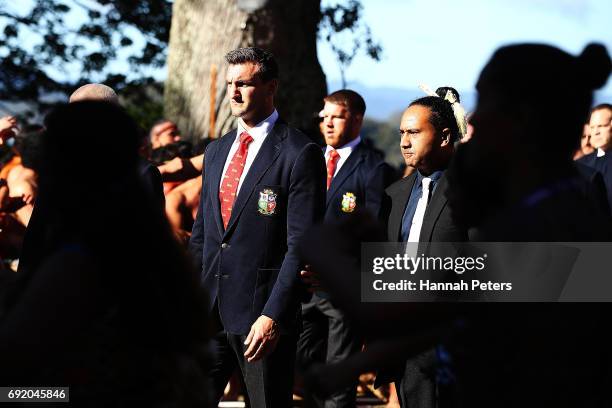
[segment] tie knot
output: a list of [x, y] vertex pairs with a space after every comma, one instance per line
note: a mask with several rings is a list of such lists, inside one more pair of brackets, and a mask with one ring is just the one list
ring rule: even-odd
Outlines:
[[334, 160], [340, 156], [338, 152], [335, 149], [331, 149], [333, 150], [330, 150], [329, 156], [331, 160]]
[[429, 190], [430, 185], [432, 181], [432, 179], [428, 177], [424, 177], [422, 180], [422, 185], [424, 190]]
[[246, 132], [242, 132], [240, 135], [240, 143], [243, 144], [247, 144], [247, 145], [253, 141], [253, 138]]

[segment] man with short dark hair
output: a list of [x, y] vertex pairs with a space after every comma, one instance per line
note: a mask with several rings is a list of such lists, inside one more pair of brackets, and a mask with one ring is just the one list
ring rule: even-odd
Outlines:
[[320, 149], [303, 134], [280, 119], [274, 105], [274, 96], [278, 86], [278, 67], [271, 53], [257, 48], [241, 48], [227, 53], [227, 92], [232, 113], [237, 119], [237, 129], [210, 143], [205, 152], [201, 200], [191, 237], [190, 250], [201, 273], [201, 282], [207, 293], [216, 331], [211, 343], [214, 353], [211, 373], [215, 399], [219, 400], [230, 376], [236, 368], [240, 368], [250, 403], [254, 407], [287, 407], [291, 406], [294, 366], [299, 316], [298, 275], [302, 267], [296, 254], [296, 244], [303, 232], [322, 218], [325, 202], [325, 168]]
[[[359, 94], [351, 90], [339, 90], [325, 97], [323, 109], [320, 113], [322, 134], [327, 145], [324, 153], [327, 165], [327, 200], [324, 221], [328, 223], [338, 223], [346, 220], [356, 212], [367, 212], [374, 217], [381, 219], [383, 211], [384, 189], [391, 182], [392, 170], [384, 161], [382, 155], [367, 145], [361, 138], [360, 133], [366, 108], [365, 102]], [[327, 293], [318, 290], [313, 295], [311, 300], [302, 306], [303, 329], [298, 346], [298, 361], [304, 370], [314, 363], [333, 363], [341, 361], [360, 350], [362, 342], [343, 312], [334, 306]], [[324, 401], [313, 396], [306, 395], [307, 404], [330, 408], [334, 407], [355, 407], [355, 385], [337, 392]]]
[[607, 192], [608, 203], [612, 213], [612, 105], [608, 104], [601, 104], [592, 108], [589, 119], [590, 139], [591, 145], [597, 150], [579, 159], [578, 162], [588, 166], [601, 173]]
[[589, 122], [590, 133], [591, 137], [591, 145], [597, 149], [598, 149], [598, 157], [602, 156], [612, 149], [612, 105], [606, 103], [595, 106], [591, 111]]
[[[406, 165], [417, 170], [413, 174], [393, 184], [386, 190], [391, 200], [391, 209], [388, 221], [388, 240], [394, 242], [460, 242], [468, 240], [467, 230], [458, 225], [452, 220], [445, 193], [447, 186], [445, 172], [454, 153], [454, 144], [459, 138], [459, 129], [450, 103], [440, 97], [428, 96], [413, 101], [402, 115], [400, 123], [401, 149]], [[436, 351], [432, 349], [408, 360], [402, 372], [395, 380], [396, 387], [402, 407], [435, 407], [438, 393], [435, 375]]]

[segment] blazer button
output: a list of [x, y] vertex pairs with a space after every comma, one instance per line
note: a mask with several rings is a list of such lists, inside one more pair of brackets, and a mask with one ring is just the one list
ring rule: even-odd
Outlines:
[[228, 248], [229, 246], [228, 244], [224, 242], [224, 243], [221, 244], [221, 248], [224, 249]]

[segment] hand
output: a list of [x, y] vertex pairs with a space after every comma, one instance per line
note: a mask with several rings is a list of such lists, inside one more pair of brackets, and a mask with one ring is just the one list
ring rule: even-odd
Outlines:
[[1, 118], [0, 119], [0, 145], [4, 143], [4, 139], [13, 136], [18, 131], [17, 125], [17, 121], [15, 117], [11, 116], [6, 116]]
[[279, 339], [277, 324], [274, 320], [262, 314], [254, 323], [244, 343], [248, 347], [243, 357], [246, 357], [248, 362], [253, 362], [259, 360], [274, 351]]
[[306, 284], [308, 292], [312, 293], [321, 290], [322, 288], [320, 276], [317, 272], [311, 270], [310, 265], [305, 265], [304, 270], [300, 270], [300, 277], [302, 282]]
[[34, 200], [34, 194], [31, 192], [27, 192], [23, 194], [22, 193], [22, 198], [23, 202], [27, 205], [33, 204]]

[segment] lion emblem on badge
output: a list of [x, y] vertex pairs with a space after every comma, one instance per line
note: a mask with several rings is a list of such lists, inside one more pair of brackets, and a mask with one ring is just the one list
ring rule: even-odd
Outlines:
[[346, 192], [348, 193], [343, 194], [341, 205], [341, 209], [343, 212], [350, 213], [354, 211], [356, 207], [356, 195], [350, 192]]
[[275, 194], [273, 190], [269, 189], [265, 189], [260, 192], [260, 196], [258, 202], [258, 211], [262, 214], [268, 216], [275, 214], [276, 202], [277, 194]]

